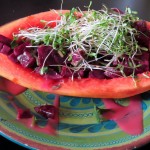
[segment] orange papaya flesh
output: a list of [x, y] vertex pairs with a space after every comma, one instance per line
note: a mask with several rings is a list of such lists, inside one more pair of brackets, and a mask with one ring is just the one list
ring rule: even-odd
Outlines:
[[3, 91], [8, 93], [12, 95], [13, 96], [18, 95], [26, 90], [26, 88], [17, 84], [15, 84], [15, 83], [8, 80], [4, 78], [0, 78], [0, 91]]
[[56, 24], [56, 20], [59, 20], [60, 19], [60, 15], [58, 14], [63, 13], [69, 12], [67, 11], [69, 10], [66, 10], [62, 11], [53, 11], [43, 12], [36, 14], [25, 17], [9, 23], [2, 26], [0, 26], [0, 34], [1, 34], [11, 39], [13, 38], [13, 34], [18, 32], [21, 29], [26, 29], [30, 27], [36, 27], [43, 28], [45, 25], [45, 23], [41, 21], [43, 20], [46, 21], [52, 21], [49, 25], [50, 27], [54, 27]]
[[[97, 79], [91, 78], [75, 79], [73, 80], [64, 78], [64, 79], [57, 81], [44, 78], [40, 75], [36, 73], [32, 70], [28, 68], [24, 68], [20, 65], [15, 63], [10, 60], [9, 60], [7, 56], [1, 53], [0, 54], [0, 76], [4, 77], [14, 82], [15, 83], [28, 88], [30, 89], [62, 95], [81, 97], [105, 98], [123, 98], [128, 97], [145, 92], [146, 91], [150, 90], [150, 72], [142, 73], [144, 74], [139, 74], [136, 79], [130, 78], [132, 77], [127, 77], [108, 79]], [[60, 18], [59, 13], [59, 11], [47, 11], [49, 12], [44, 12], [26, 17], [7, 24], [3, 26], [0, 27], [0, 34], [12, 39], [13, 35], [13, 33], [17, 33], [19, 29], [27, 29], [27, 28], [36, 26], [37, 27], [44, 27], [44, 24], [40, 21], [42, 20], [51, 21], [56, 20]], [[54, 22], [50, 24], [51, 28], [57, 24]], [[147, 26], [150, 30], [150, 24], [148, 21]], [[63, 11], [61, 12], [65, 13], [68, 11]]]

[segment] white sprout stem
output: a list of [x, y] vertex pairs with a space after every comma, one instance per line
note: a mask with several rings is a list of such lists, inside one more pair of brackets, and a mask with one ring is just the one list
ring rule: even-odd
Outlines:
[[113, 61], [116, 59], [115, 55], [114, 55], [110, 61], [109, 59], [109, 63], [105, 66], [108, 67], [113, 63]]
[[100, 44], [96, 52], [98, 55], [99, 51], [107, 38], [110, 36], [110, 32], [103, 40]]
[[48, 54], [44, 60], [44, 61], [41, 68], [44, 68], [46, 62], [48, 58], [53, 51], [53, 48]]
[[[130, 61], [134, 66], [133, 70], [136, 68], [135, 63], [133, 59], [140, 50], [140, 48], [136, 46], [136, 40], [134, 34], [135, 29], [128, 28], [127, 24], [123, 22], [124, 17], [129, 14], [126, 12], [125, 14], [109, 13], [108, 9], [104, 5], [104, 10], [96, 11], [88, 9], [88, 11], [83, 13], [78, 7], [78, 9], [82, 16], [73, 22], [69, 22], [71, 18], [69, 17], [69, 21], [66, 16], [61, 14], [60, 19], [61, 20], [45, 21], [45, 28], [43, 29], [35, 27], [32, 27], [26, 30], [22, 30], [14, 36], [27, 38], [32, 40], [36, 43], [43, 41], [47, 35], [53, 38], [51, 43], [47, 43], [55, 49], [55, 45], [57, 41], [57, 37], [60, 37], [67, 41], [66, 43], [63, 43], [64, 48], [67, 49], [72, 56], [80, 50], [83, 50], [87, 56], [93, 56], [91, 60], [87, 60], [81, 56], [82, 62], [77, 66], [71, 67], [67, 65], [68, 56], [65, 61], [65, 66], [74, 71], [77, 71], [82, 68], [86, 69], [87, 68], [91, 70], [96, 69], [98, 67], [93, 67], [92, 63], [96, 61], [100, 61], [104, 58], [108, 56], [112, 56], [111, 58], [105, 61], [105, 63], [99, 63], [105, 65], [99, 66], [99, 69], [106, 69], [111, 66], [112, 63], [124, 54], [129, 55], [128, 53], [131, 53]], [[122, 45], [119, 47], [113, 45], [116, 39], [117, 35], [124, 33], [124, 28], [126, 28], [130, 34], [130, 38], [127, 38], [123, 34], [122, 41], [128, 46], [127, 51]], [[42, 66], [43, 68], [45, 64], [52, 51], [46, 56]], [[56, 26], [53, 28], [48, 28], [48, 24], [55, 22]], [[67, 36], [61, 33], [62, 30], [69, 31]], [[63, 0], [61, 0], [61, 9], [62, 11]], [[38, 45], [34, 45], [32, 46], [26, 46], [29, 47], [38, 47]], [[132, 22], [132, 19], [127, 20]], [[97, 55], [90, 55], [91, 53]], [[96, 18], [94, 15], [95, 12]], [[69, 45], [67, 42], [70, 42]]]
[[119, 17], [119, 20], [116, 32], [114, 37], [110, 45], [109, 49], [111, 49], [112, 44], [113, 46], [114, 40], [115, 40], [118, 33], [118, 32], [120, 25], [121, 21], [121, 17]]

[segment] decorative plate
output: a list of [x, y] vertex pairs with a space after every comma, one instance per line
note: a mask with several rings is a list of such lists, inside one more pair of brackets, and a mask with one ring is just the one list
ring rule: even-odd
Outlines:
[[[58, 135], [54, 136], [48, 134], [35, 131], [16, 120], [16, 111], [10, 102], [9, 95], [3, 92], [0, 92], [0, 134], [5, 137], [26, 147], [32, 149], [47, 149], [54, 150], [59, 148], [59, 150], [69, 149], [74, 150], [76, 149], [81, 150], [106, 149], [132, 149], [141, 146], [146, 143], [150, 140], [150, 125], [149, 121], [150, 113], [150, 94], [149, 92], [142, 94], [143, 101], [142, 102], [142, 106], [144, 118], [144, 132], [140, 135], [135, 136], [127, 134], [120, 129], [114, 121], [108, 120], [98, 123], [96, 116], [94, 112], [94, 105], [103, 108], [103, 103], [100, 99], [84, 98], [78, 98], [62, 96], [60, 99], [60, 110], [59, 115], [60, 119], [60, 123], [58, 127]], [[29, 108], [33, 114], [37, 115], [34, 110], [35, 106], [47, 103], [51, 105], [55, 96], [50, 94], [28, 90], [16, 97], [14, 101], [19, 107], [24, 108]], [[41, 121], [40, 126], [44, 126], [44, 122]]]

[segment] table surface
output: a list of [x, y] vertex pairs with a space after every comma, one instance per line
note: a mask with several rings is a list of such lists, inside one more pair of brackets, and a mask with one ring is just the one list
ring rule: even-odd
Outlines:
[[[0, 25], [2, 25], [13, 20], [32, 14], [37, 13], [42, 11], [46, 11], [50, 9], [60, 9], [61, 7], [61, 0], [1, 0], [0, 3]], [[125, 7], [129, 6], [130, 7], [134, 10], [139, 12], [139, 17], [146, 20], [150, 20], [150, 11], [149, 7], [150, 1], [148, 0], [93, 0], [92, 8], [96, 9], [97, 10], [101, 8], [102, 4], [104, 4], [107, 6], [112, 8], [116, 7], [122, 10], [125, 10]], [[85, 9], [84, 6], [88, 6], [91, 0], [73, 0], [75, 1], [68, 0], [64, 0], [63, 5], [63, 9], [70, 9], [73, 7], [79, 7], [83, 10]], [[0, 149], [15, 149], [20, 150], [18, 149], [25, 150], [27, 149], [25, 148], [24, 148], [8, 140], [1, 136], [0, 137]], [[149, 148], [150, 146], [150, 144], [148, 144], [139, 149]]]

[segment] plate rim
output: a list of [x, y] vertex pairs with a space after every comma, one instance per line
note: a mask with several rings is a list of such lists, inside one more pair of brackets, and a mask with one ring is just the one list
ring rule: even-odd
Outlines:
[[[45, 150], [71, 150], [70, 148], [66, 148], [62, 147], [64, 148], [57, 146], [59, 147], [55, 146], [51, 146], [30, 140], [30, 145], [28, 145], [29, 143], [27, 138], [23, 137], [20, 135], [16, 135], [16, 133], [11, 132], [6, 129], [2, 127], [0, 127], [0, 135], [12, 142], [17, 144], [25, 148], [32, 150], [38, 150], [36, 149], [42, 150], [37, 146], [47, 146], [44, 148], [48, 148]], [[135, 141], [130, 142], [132, 143], [127, 143], [123, 145], [114, 147], [100, 148], [97, 149], [97, 148], [94, 150], [114, 150], [129, 149], [127, 150], [135, 149], [139, 148], [149, 143], [150, 143], [150, 135], [148, 135]], [[23, 143], [23, 141], [24, 141], [26, 140], [27, 144]]]
[[[60, 146], [59, 144], [57, 145], [50, 145], [46, 143], [42, 143], [36, 140], [32, 139], [28, 139], [28, 138], [23, 136], [21, 133], [19, 135], [14, 129], [14, 131], [7, 129], [8, 128], [2, 125], [0, 128], [0, 135], [4, 136], [4, 137], [13, 142], [17, 144], [26, 148], [28, 148], [32, 150], [38, 149], [42, 148], [44, 146], [48, 148], [45, 150], [51, 149], [49, 150], [54, 150], [58, 149], [58, 148], [62, 150], [71, 149], [77, 149], [76, 147], [72, 147], [72, 148], [64, 146], [65, 147]], [[135, 139], [131, 141], [121, 143], [123, 144], [121, 145], [116, 145], [108, 147], [109, 145], [106, 147], [95, 147], [89, 148], [92, 150], [92, 149], [99, 150], [114, 150], [118, 149], [120, 150], [120, 148], [123, 149], [123, 148], [128, 149], [138, 148], [144, 146], [144, 145], [149, 143], [150, 139], [150, 135], [146, 134], [145, 136], [141, 136], [139, 139]], [[82, 149], [81, 147], [78, 149]], [[1, 121], [0, 123], [1, 125]]]

